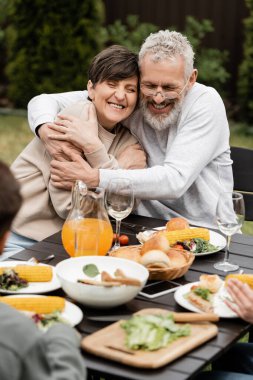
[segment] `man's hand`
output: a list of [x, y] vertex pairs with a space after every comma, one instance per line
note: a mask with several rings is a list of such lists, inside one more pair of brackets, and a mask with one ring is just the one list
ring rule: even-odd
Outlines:
[[67, 157], [64, 152], [64, 148], [67, 148], [73, 150], [77, 154], [82, 155], [82, 151], [71, 143], [64, 141], [59, 141], [50, 139], [49, 136], [52, 132], [52, 131], [49, 127], [49, 125], [54, 125], [54, 123], [46, 123], [40, 126], [38, 133], [40, 138], [45, 145], [47, 151], [53, 159], [55, 159], [61, 161], [66, 161], [70, 158]]
[[119, 164], [120, 168], [125, 169], [143, 169], [147, 167], [146, 159], [146, 155], [142, 148], [137, 142], [136, 144], [126, 147], [121, 153], [117, 159]]
[[229, 279], [227, 286], [227, 290], [231, 297], [234, 302], [226, 301], [225, 302], [239, 317], [252, 324], [253, 324], [253, 290], [246, 284], [241, 282], [236, 279]]
[[81, 180], [83, 181], [88, 185], [86, 186], [95, 187], [99, 185], [99, 170], [91, 168], [91, 166], [79, 155], [73, 152], [72, 149], [64, 148], [63, 151], [67, 158], [68, 156], [68, 161], [62, 162], [63, 161], [53, 160], [51, 162], [51, 181], [54, 186], [61, 189], [70, 190], [73, 184], [76, 180]]

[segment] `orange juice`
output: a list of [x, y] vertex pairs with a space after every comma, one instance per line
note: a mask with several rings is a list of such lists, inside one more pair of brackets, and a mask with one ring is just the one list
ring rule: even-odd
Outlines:
[[[65, 222], [63, 226], [62, 233], [62, 238], [63, 246], [70, 256], [97, 255], [104, 255], [107, 253], [111, 246], [113, 238], [113, 233], [112, 228], [110, 223], [101, 219], [89, 218], [78, 220], [70, 220]], [[85, 250], [79, 249], [76, 243], [77, 235], [80, 242], [85, 246]], [[79, 237], [79, 234], [83, 234]], [[77, 246], [77, 249], [74, 247]]]

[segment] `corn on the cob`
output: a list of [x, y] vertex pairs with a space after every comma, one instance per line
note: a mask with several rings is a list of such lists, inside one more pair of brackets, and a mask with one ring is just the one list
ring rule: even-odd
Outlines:
[[0, 270], [0, 275], [2, 275], [4, 270], [8, 269], [12, 269], [13, 270], [18, 274], [20, 278], [24, 279], [29, 282], [47, 282], [52, 280], [53, 274], [52, 267], [43, 265], [16, 265], [18, 266], [10, 267], [1, 267]]
[[234, 278], [244, 283], [247, 283], [253, 290], [253, 274], [230, 274], [226, 276], [225, 281], [225, 285], [226, 285], [228, 280], [232, 278]]
[[160, 233], [164, 235], [167, 237], [167, 238], [169, 242], [170, 246], [173, 246], [176, 242], [181, 241], [189, 240], [195, 238], [200, 238], [209, 241], [210, 239], [210, 234], [208, 229], [204, 228], [187, 228], [187, 229], [172, 231], [164, 231]]
[[46, 314], [51, 313], [55, 311], [62, 311], [65, 307], [65, 299], [61, 297], [55, 296], [35, 297], [31, 297], [0, 297], [0, 301], [13, 307], [18, 310], [29, 311], [34, 312], [40, 314]]

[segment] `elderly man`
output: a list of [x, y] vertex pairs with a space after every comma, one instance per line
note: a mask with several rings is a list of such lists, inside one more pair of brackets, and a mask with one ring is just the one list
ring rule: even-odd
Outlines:
[[[167, 30], [151, 34], [144, 42], [139, 53], [139, 62], [141, 73], [141, 97], [140, 106], [125, 123], [130, 130], [140, 141], [147, 154], [148, 169], [120, 170], [93, 169], [72, 150], [61, 145], [61, 141], [57, 142], [47, 126], [47, 122], [53, 122], [57, 113], [65, 106], [88, 96], [86, 90], [52, 95], [43, 94], [32, 99], [28, 106], [30, 126], [34, 131], [37, 127], [39, 136], [47, 145], [52, 156], [57, 157], [58, 150], [63, 150], [64, 154], [69, 156], [69, 163], [54, 159], [51, 163], [51, 177], [56, 187], [69, 188], [75, 179], [81, 179], [89, 185], [106, 187], [110, 179], [117, 177], [128, 178], [132, 181], [136, 197], [141, 198], [142, 202], [138, 208], [138, 214], [166, 219], [177, 216], [182, 216], [188, 219], [191, 224], [215, 227], [215, 211], [220, 191], [232, 191], [233, 181], [229, 142], [229, 128], [225, 110], [222, 100], [215, 89], [196, 83], [197, 71], [193, 66], [194, 53], [190, 44], [186, 37], [179, 33]], [[123, 152], [122, 160], [135, 161], [135, 152], [129, 148]]]

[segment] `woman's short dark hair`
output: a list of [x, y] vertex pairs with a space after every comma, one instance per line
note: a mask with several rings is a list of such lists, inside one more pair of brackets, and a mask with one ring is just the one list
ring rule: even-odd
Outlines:
[[19, 209], [21, 205], [22, 199], [20, 193], [20, 187], [7, 165], [0, 161], [0, 179], [1, 177], [0, 184], [0, 239], [10, 228], [13, 220]]
[[125, 47], [118, 45], [113, 45], [103, 50], [95, 56], [90, 65], [88, 72], [88, 79], [95, 85], [100, 82], [108, 80], [113, 80], [118, 81], [132, 77], [137, 76], [139, 82], [138, 56]]

